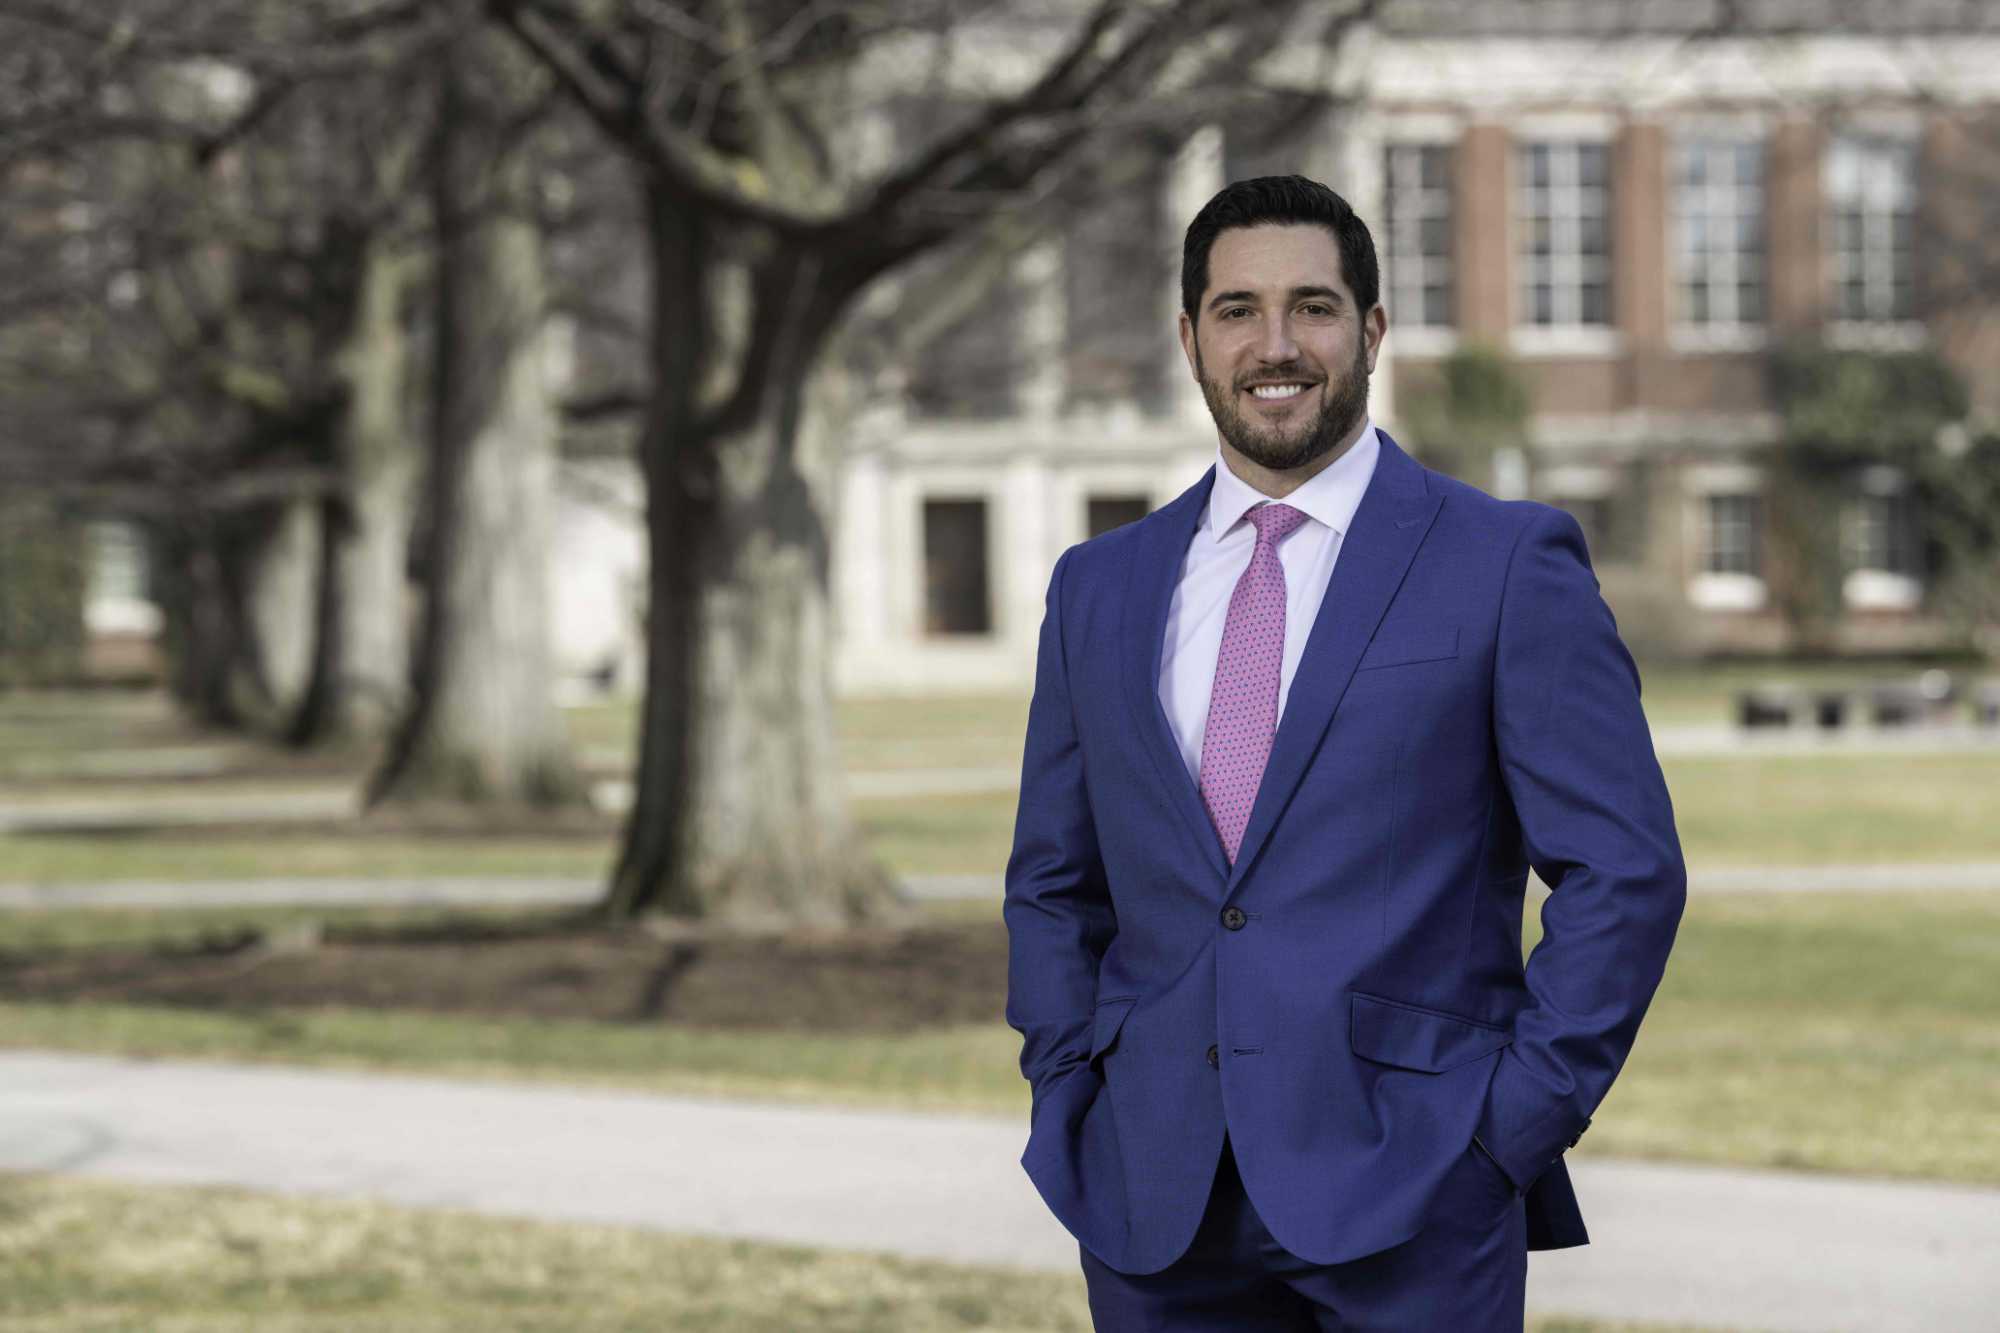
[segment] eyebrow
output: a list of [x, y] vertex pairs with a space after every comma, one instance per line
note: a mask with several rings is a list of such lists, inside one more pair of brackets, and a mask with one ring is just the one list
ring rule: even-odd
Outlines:
[[[1342, 302], [1341, 293], [1328, 287], [1316, 285], [1293, 286], [1290, 295], [1295, 300], [1312, 297], [1330, 300], [1337, 305]], [[1228, 303], [1245, 302], [1256, 303], [1256, 293], [1246, 290], [1236, 290], [1219, 293], [1207, 304], [1211, 311]]]

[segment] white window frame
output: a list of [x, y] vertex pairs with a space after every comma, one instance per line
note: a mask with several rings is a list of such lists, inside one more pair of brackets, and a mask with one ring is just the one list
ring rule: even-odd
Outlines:
[[1599, 543], [1589, 551], [1593, 566], [1634, 563], [1637, 557], [1613, 558], [1606, 540], [1611, 534], [1611, 511], [1618, 498], [1620, 471], [1608, 466], [1589, 464], [1560, 464], [1545, 470], [1540, 477], [1541, 491], [1548, 501], [1577, 515], [1574, 506], [1581, 502], [1604, 505], [1605, 522], [1588, 526], [1578, 517], [1579, 525], [1584, 527], [1587, 539], [1594, 539]]
[[[1670, 345], [1685, 351], [1756, 349], [1765, 343], [1769, 306], [1768, 221], [1768, 146], [1760, 135], [1696, 127], [1679, 132], [1672, 145], [1669, 181]], [[1709, 266], [1702, 285], [1706, 288], [1709, 318], [1693, 320], [1687, 305], [1692, 250], [1688, 240], [1691, 218], [1703, 218], [1711, 242], [1703, 253]], [[1743, 319], [1739, 303], [1739, 286], [1746, 273], [1757, 282], [1762, 315], [1754, 320]], [[1747, 185], [1736, 178], [1735, 154], [1748, 145], [1759, 153], [1758, 178]], [[1758, 234], [1755, 252], [1745, 253], [1738, 240], [1738, 221], [1747, 214], [1756, 216]], [[1705, 160], [1704, 182], [1694, 191], [1684, 185], [1686, 161], [1697, 153]], [[1717, 165], [1727, 164], [1726, 178], [1718, 179]]]
[[[1388, 309], [1392, 321], [1403, 333], [1455, 331], [1457, 320], [1454, 267], [1456, 258], [1452, 244], [1454, 144], [1437, 138], [1392, 136], [1382, 142], [1385, 251], [1389, 259]], [[1447, 230], [1444, 254], [1433, 256], [1422, 251], [1420, 240], [1423, 221], [1441, 217]], [[1426, 187], [1422, 182], [1422, 155], [1435, 152], [1443, 157], [1445, 177], [1442, 187]], [[1427, 287], [1442, 286], [1446, 300], [1445, 319], [1433, 323], [1425, 317], [1424, 294]]]
[[[1686, 482], [1692, 501], [1687, 509], [1689, 545], [1697, 560], [1689, 576], [1688, 593], [1690, 603], [1701, 610], [1747, 612], [1762, 610], [1768, 599], [1768, 587], [1762, 575], [1733, 571], [1712, 571], [1707, 566], [1715, 538], [1710, 511], [1711, 497], [1727, 495], [1751, 496], [1762, 504], [1764, 481], [1761, 469], [1748, 464], [1718, 463], [1693, 467]], [[1767, 534], [1767, 524], [1759, 536]]]
[[[1864, 544], [1863, 527], [1870, 522], [1870, 504], [1876, 501], [1909, 501], [1909, 478], [1899, 469], [1885, 464], [1864, 469], [1858, 478], [1857, 493], [1843, 509], [1841, 531], [1841, 558], [1846, 569], [1843, 575], [1843, 602], [1851, 609], [1912, 610], [1921, 603], [1922, 581], [1916, 571], [1895, 569], [1884, 565], [1860, 563]], [[1885, 533], [1882, 545], [1886, 548], [1893, 535]], [[1907, 535], [1913, 543], [1919, 535], [1913, 530]]]
[[[1908, 346], [1922, 342], [1922, 321], [1916, 317], [1915, 229], [1918, 203], [1919, 146], [1913, 136], [1886, 126], [1853, 126], [1829, 137], [1823, 158], [1824, 274], [1831, 339], [1847, 345]], [[1900, 314], [1890, 306], [1897, 274], [1893, 239], [1896, 218], [1907, 213], [1913, 238], [1907, 256], [1911, 309]], [[1848, 212], [1860, 213], [1861, 249], [1856, 254], [1841, 249], [1839, 219]], [[1862, 310], [1857, 314], [1841, 307], [1847, 278], [1858, 271], [1862, 286]], [[1851, 168], [1842, 163], [1849, 153], [1860, 158]], [[1899, 162], [1906, 173], [1900, 181], [1892, 177]], [[1841, 178], [1851, 172], [1857, 177], [1849, 187]]]
[[[1511, 257], [1514, 265], [1512, 333], [1512, 349], [1523, 355], [1614, 355], [1622, 344], [1616, 327], [1614, 157], [1609, 137], [1578, 128], [1551, 126], [1545, 131], [1516, 137], [1510, 154], [1511, 188]], [[1527, 247], [1535, 188], [1528, 183], [1527, 159], [1537, 146], [1551, 150], [1547, 196], [1552, 238], [1547, 260], [1552, 323], [1536, 324], [1531, 317], [1537, 262]], [[1581, 218], [1592, 214], [1582, 205], [1593, 190], [1604, 220], [1606, 247], [1602, 256], [1581, 254]], [[1606, 318], [1604, 322], [1583, 323], [1581, 309], [1583, 284], [1592, 277], [1601, 278], [1606, 290]], [[1585, 148], [1605, 154], [1604, 184], [1600, 188], [1580, 185], [1579, 158]]]

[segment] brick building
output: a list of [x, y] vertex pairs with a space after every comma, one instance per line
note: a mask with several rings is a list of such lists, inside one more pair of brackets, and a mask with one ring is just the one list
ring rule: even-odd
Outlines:
[[[1937, 350], [1969, 382], [1978, 414], [2000, 414], [2000, 299], [1989, 264], [1942, 253], [1946, 243], [1989, 244], [2000, 210], [2000, 7], [1912, 0], [1825, 34], [1814, 25], [1837, 7], [1819, 0], [1744, 5], [1730, 36], [1704, 33], [1705, 5], [1522, 3], [1403, 4], [1347, 53], [1333, 78], [1337, 109], [1272, 137], [1212, 126], [1193, 135], [1105, 209], [1026, 252], [991, 300], [925, 354], [850, 439], [836, 529], [837, 676], [845, 688], [964, 688], [1027, 684], [1048, 570], [1063, 547], [1161, 505], [1198, 477], [1214, 456], [1215, 432], [1172, 336], [1180, 233], [1203, 201], [1230, 178], [1294, 170], [1327, 182], [1353, 201], [1377, 237], [1390, 330], [1374, 382], [1373, 417], [1391, 430], [1457, 346], [1499, 349], [1532, 391], [1530, 448], [1495, 460], [1490, 489], [1563, 505], [1578, 515], [1622, 629], [1641, 652], [1779, 651], [1787, 635], [1766, 588], [1765, 452], [1779, 427], [1765, 380], [1768, 350], [1802, 331], [1837, 347]], [[1917, 513], [1904, 476], [1881, 467], [1856, 470], [1842, 516], [1840, 650], [1913, 651], [1941, 642], [1946, 627], [1926, 607]]]

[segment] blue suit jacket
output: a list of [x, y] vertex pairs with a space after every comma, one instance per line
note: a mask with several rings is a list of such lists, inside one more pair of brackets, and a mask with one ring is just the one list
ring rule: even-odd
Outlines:
[[[1106, 1265], [1134, 1275], [1162, 1270], [1187, 1248], [1204, 1208], [1226, 1129], [1256, 1211], [1283, 1247], [1312, 1263], [1340, 1263], [1401, 1243], [1423, 1227], [1428, 1202], [1475, 1134], [1526, 1197], [1531, 1249], [1588, 1243], [1562, 1156], [1583, 1131], [1623, 1063], [1664, 968], [1685, 902], [1685, 872], [1668, 795], [1640, 706], [1638, 673], [1599, 594], [1579, 525], [1559, 508], [1497, 499], [1417, 464], [1384, 433], [1378, 464], [1347, 534], [1295, 676], [1235, 865], [1229, 865], [1156, 694], [1169, 601], [1215, 472], [1155, 513], [1065, 551], [1048, 585], [1004, 909], [1011, 944], [1007, 1021], [1025, 1037], [1021, 1066], [1033, 1089], [1032, 1130], [1022, 1162], [1056, 1216]], [[1542, 911], [1543, 937], [1523, 967], [1520, 939], [1528, 867], [1553, 889]]]

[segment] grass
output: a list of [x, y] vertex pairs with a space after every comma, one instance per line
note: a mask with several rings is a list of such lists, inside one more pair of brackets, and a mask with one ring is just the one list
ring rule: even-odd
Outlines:
[[[1670, 757], [1662, 761], [1686, 858], [1691, 866], [1812, 865], [2000, 859], [2000, 745], [1989, 751], [1878, 755], [1772, 756], [1715, 759]], [[1010, 852], [1017, 797], [1007, 792], [855, 802], [856, 811], [878, 852], [903, 873], [1001, 873]]]
[[[408, 1333], [665, 1333], [860, 1333], [1089, 1333], [1082, 1275], [993, 1269], [743, 1241], [669, 1235], [632, 1227], [494, 1218], [455, 1210], [399, 1208], [366, 1201], [277, 1197], [227, 1187], [123, 1185], [100, 1181], [0, 1175], [0, 1322], [13, 1333], [345, 1333], [358, 1327]], [[1544, 1316], [1527, 1321], [1533, 1333], [1673, 1333], [1664, 1326]]]
[[[1630, 1061], [1579, 1150], [2000, 1183], [2000, 1053], [2000, 895], [1697, 895], [1668, 974]], [[620, 1084], [690, 1093], [858, 1102], [1023, 1115], [1027, 1093], [1013, 1070], [1019, 1039], [998, 1023], [897, 1037], [814, 1037], [352, 1010], [217, 1012], [80, 1004], [2, 1006], [5, 1044], [144, 1054], [190, 1055]], [[2000, 859], [2000, 752], [1671, 759], [1664, 764], [1691, 866]], [[0, 881], [181, 880], [295, 876], [602, 876], [616, 848], [606, 834], [414, 834], [307, 825], [0, 836]], [[1017, 762], [1024, 696], [981, 696], [946, 700], [850, 700], [840, 706], [842, 741], [855, 768]], [[1010, 849], [1015, 796], [999, 793], [858, 801], [855, 812], [884, 860], [902, 873], [1000, 873]], [[132, 942], [303, 920], [404, 920], [424, 915], [401, 909], [236, 908], [209, 911], [0, 913], [0, 952]], [[0, 754], [189, 742], [157, 700], [0, 695]], [[1700, 673], [1649, 672], [1648, 706], [1725, 717], [1729, 690], [1771, 671], [1749, 668]], [[630, 729], [629, 706], [571, 710], [579, 740], [607, 744]], [[994, 903], [940, 905], [939, 917], [991, 917]], [[1789, 675], [1858, 678], [1843, 667]]]
[[[1790, 683], [1814, 689], [1862, 687], [1876, 683], [1908, 681], [1935, 663], [1890, 658], [1882, 661], [1779, 663], [1736, 662], [1716, 664], [1640, 663], [1642, 703], [1653, 726], [1734, 722], [1736, 691], [1761, 684]], [[1956, 664], [1946, 668], [1962, 681], [2000, 674], [2000, 666]]]
[[[1722, 759], [1670, 757], [1663, 762], [1685, 854], [1692, 867], [2000, 860], [2000, 746], [1991, 751], [1869, 755], [1783, 755]], [[191, 880], [273, 877], [483, 876], [594, 877], [606, 874], [617, 849], [612, 835], [366, 833], [343, 824], [270, 828], [136, 828], [116, 832], [19, 834], [0, 838], [0, 881]], [[1011, 849], [1016, 795], [1000, 792], [856, 800], [852, 809], [876, 852], [902, 874], [1001, 874]]]
[[[1697, 896], [1690, 904], [1668, 971], [1628, 1063], [1576, 1152], [1605, 1154], [2000, 1184], [2000, 1141], [1987, 1128], [2000, 1121], [2000, 894], [1938, 893]], [[416, 1012], [331, 1009], [228, 1012], [81, 1004], [0, 1004], [0, 1045], [139, 1055], [253, 1060], [626, 1086], [678, 1093], [896, 1106], [1026, 1117], [1027, 1090], [1015, 1071], [1020, 1039], [998, 1022], [896, 1035], [843, 1036], [509, 1019], [469, 1020]], [[951, 904], [937, 916], [990, 917], [993, 905]], [[1524, 947], [1539, 940], [1539, 915], [1528, 911]], [[0, 933], [24, 929], [0, 916]], [[211, 912], [208, 929], [231, 914]]]
[[1667, 758], [1661, 763], [1675, 807], [1677, 827], [1689, 865], [1812, 865], [1910, 861], [2000, 860], [2000, 745], [1983, 752], [1817, 756], [1765, 756], [1754, 759]]
[[141, 1056], [256, 1061], [470, 1077], [627, 1087], [669, 1093], [937, 1110], [1027, 1114], [1027, 1091], [1014, 1066], [1020, 1039], [1001, 1024], [936, 1029], [908, 1035], [840, 1035], [686, 1029], [666, 1026], [513, 1018], [473, 1019], [410, 1011], [325, 1008], [225, 1012], [132, 1005], [5, 1003], [3, 1046]]
[[[1696, 866], [2000, 859], [2000, 746], [1969, 752], [1671, 757], [1663, 762], [1689, 862]], [[591, 878], [605, 873], [616, 852], [613, 834], [563, 835], [527, 830], [497, 836], [372, 830], [331, 822], [273, 827], [133, 828], [115, 832], [22, 834], [0, 839], [0, 881], [469, 875]], [[162, 699], [149, 696], [0, 695], [0, 804], [18, 808], [61, 799], [272, 791], [274, 778], [302, 790], [340, 778], [324, 769], [302, 774], [291, 756], [272, 756], [261, 781], [244, 768], [199, 781], [8, 782], [5, 763], [99, 753], [106, 747], [212, 741], [173, 719]], [[1027, 697], [1006, 694], [926, 699], [856, 698], [838, 705], [843, 753], [852, 772], [942, 767], [1016, 768]], [[858, 800], [852, 808], [877, 851], [894, 870], [907, 874], [999, 874], [1010, 853], [1016, 794], [1004, 791]], [[1775, 676], [1832, 681], [1908, 674], [1910, 665], [1648, 669], [1648, 705], [1659, 718], [1724, 720], [1735, 687]], [[634, 706], [620, 702], [568, 710], [572, 733], [581, 745], [615, 745], [630, 740]], [[259, 762], [256, 749], [232, 741], [245, 767]]]
[[607, 874], [616, 849], [611, 838], [473, 835], [375, 835], [329, 826], [313, 833], [251, 828], [144, 828], [113, 832], [20, 834], [0, 837], [0, 881], [53, 883], [115, 880], [186, 881], [265, 878], [514, 877], [597, 877]]
[[2000, 894], [1931, 892], [1905, 894], [1715, 895], [1691, 901], [1666, 975], [1627, 1063], [1578, 1148], [1583, 1152], [2000, 1184], [2000, 1054]]
[[242, 936], [245, 932], [282, 933], [288, 928], [312, 921], [328, 927], [349, 926], [416, 927], [434, 923], [513, 920], [548, 914], [549, 909], [400, 906], [332, 907], [302, 904], [298, 906], [237, 906], [206, 908], [125, 908], [0, 911], [0, 956], [45, 954], [57, 951], [148, 945], [168, 948], [189, 947]]
[[183, 1333], [343, 1333], [356, 1328], [443, 1333], [475, 1328], [491, 1333], [666, 1333], [795, 1333], [802, 1328], [847, 1333], [947, 1330], [1088, 1331], [1081, 1276], [1020, 1273], [736, 1241], [663, 1235], [635, 1228], [491, 1218], [454, 1211], [398, 1208], [368, 1202], [281, 1198], [221, 1187], [131, 1187], [93, 1181], [0, 1177], [0, 1323], [15, 1333]]

